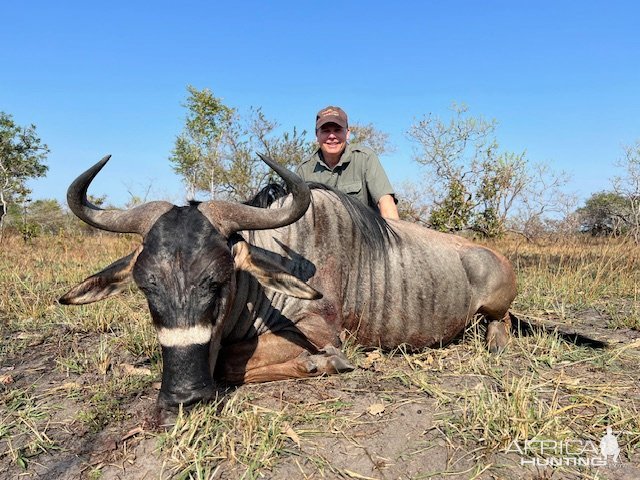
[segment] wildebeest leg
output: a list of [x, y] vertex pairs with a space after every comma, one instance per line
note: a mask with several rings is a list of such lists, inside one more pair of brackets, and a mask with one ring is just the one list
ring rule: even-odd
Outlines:
[[484, 247], [474, 246], [467, 249], [461, 257], [469, 282], [475, 292], [480, 303], [474, 313], [483, 314], [490, 322], [487, 328], [486, 343], [489, 350], [494, 353], [504, 350], [509, 341], [510, 321], [508, 310], [516, 294], [516, 279], [514, 271], [506, 258]]
[[494, 320], [489, 323], [487, 327], [486, 338], [486, 343], [488, 350], [492, 353], [498, 353], [503, 351], [506, 347], [510, 339], [509, 333], [511, 329], [511, 321], [509, 313], [508, 311], [501, 320]]
[[319, 376], [325, 374], [330, 375], [354, 370], [355, 368], [341, 351], [329, 344], [327, 348], [322, 350], [316, 354], [311, 354], [307, 351], [301, 352], [297, 357], [286, 362], [274, 365], [270, 365], [254, 368], [246, 371], [243, 379], [243, 383], [256, 383], [283, 379], [304, 378]]
[[236, 384], [261, 382], [297, 378], [304, 378], [327, 374], [334, 374], [355, 369], [341, 351], [332, 345], [328, 345], [319, 351], [310, 345], [315, 353], [310, 353], [308, 349], [301, 346], [306, 341], [298, 332], [282, 331], [277, 333], [270, 333], [262, 334], [252, 341], [225, 346], [221, 352], [221, 358], [218, 365], [217, 374], [225, 381]]

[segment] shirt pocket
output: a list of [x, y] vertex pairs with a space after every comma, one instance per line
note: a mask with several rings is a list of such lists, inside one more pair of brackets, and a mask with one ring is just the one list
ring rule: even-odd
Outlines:
[[352, 195], [358, 195], [362, 190], [362, 183], [357, 181], [355, 182], [350, 182], [339, 185], [338, 188], [340, 190], [347, 194]]

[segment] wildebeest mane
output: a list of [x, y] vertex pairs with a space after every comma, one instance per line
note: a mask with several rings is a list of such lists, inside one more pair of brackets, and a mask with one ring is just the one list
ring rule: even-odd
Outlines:
[[[380, 214], [355, 198], [327, 185], [314, 182], [307, 182], [311, 190], [325, 190], [333, 193], [346, 209], [349, 216], [363, 236], [366, 243], [374, 252], [385, 252], [392, 240], [398, 240], [397, 234]], [[277, 200], [285, 196], [289, 193], [284, 185], [277, 183], [270, 183], [262, 189], [251, 199], [243, 203], [262, 208], [266, 208]]]
[[267, 208], [276, 200], [285, 196], [289, 193], [287, 190], [285, 185], [278, 183], [270, 183], [264, 187], [252, 198], [244, 202], [244, 204], [261, 208]]

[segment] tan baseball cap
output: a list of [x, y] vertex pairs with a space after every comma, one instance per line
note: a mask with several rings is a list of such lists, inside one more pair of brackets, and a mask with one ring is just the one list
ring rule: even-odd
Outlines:
[[316, 117], [316, 130], [320, 128], [324, 125], [328, 123], [334, 123], [338, 125], [343, 128], [348, 129], [348, 121], [346, 113], [340, 107], [332, 106], [328, 106], [319, 111]]

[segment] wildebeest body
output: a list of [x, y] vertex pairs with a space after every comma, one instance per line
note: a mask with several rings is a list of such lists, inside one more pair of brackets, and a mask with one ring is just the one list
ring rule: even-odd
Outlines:
[[265, 209], [227, 202], [212, 201], [180, 207], [163, 202], [152, 202], [128, 211], [104, 211], [90, 204], [86, 198], [87, 186], [107, 161], [107, 157], [75, 180], [67, 192], [70, 208], [86, 222], [104, 230], [141, 233], [143, 244], [129, 255], [80, 283], [61, 298], [61, 303], [76, 304], [90, 303], [118, 293], [132, 279], [145, 295], [163, 354], [163, 380], [158, 402], [162, 408], [191, 403], [213, 395], [213, 377], [236, 383], [304, 377], [353, 369], [339, 349], [341, 332], [348, 329], [362, 345], [392, 348], [404, 343], [416, 348], [443, 345], [459, 334], [475, 313], [483, 313], [492, 321], [487, 332], [490, 349], [504, 347], [509, 307], [516, 293], [514, 272], [504, 256], [459, 237], [443, 234], [404, 221], [385, 221], [367, 207], [339, 193], [321, 188], [310, 190], [296, 175], [265, 159], [285, 180], [292, 194]]
[[[376, 248], [365, 240], [334, 193], [323, 190], [312, 190], [312, 205], [303, 218], [292, 225], [277, 229], [242, 233], [251, 244], [323, 294], [323, 299], [312, 301], [297, 299], [254, 286], [245, 288], [253, 296], [237, 300], [236, 305], [254, 305], [254, 309], [246, 309], [229, 333], [228, 339], [234, 342], [253, 327], [257, 333], [279, 330], [304, 321], [309, 316], [322, 317], [336, 339], [342, 328], [351, 331], [361, 345], [393, 348], [405, 342], [415, 348], [440, 345], [450, 341], [461, 332], [468, 321], [486, 302], [494, 318], [502, 318], [515, 295], [513, 272], [504, 257], [462, 238], [437, 232], [403, 221], [389, 221], [395, 235], [386, 237], [382, 248]], [[314, 326], [306, 335], [311, 336], [320, 327]], [[242, 274], [247, 285], [252, 281], [247, 274]]]

